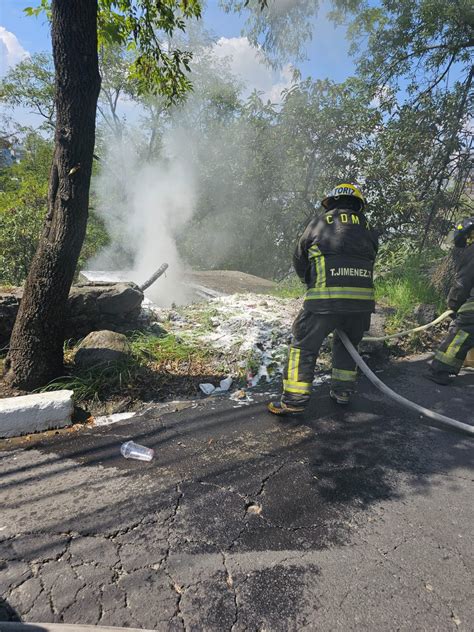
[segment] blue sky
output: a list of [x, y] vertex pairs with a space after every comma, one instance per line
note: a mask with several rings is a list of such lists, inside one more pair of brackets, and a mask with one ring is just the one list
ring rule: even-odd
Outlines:
[[[20, 58], [23, 51], [31, 53], [50, 49], [49, 31], [47, 21], [43, 15], [37, 18], [25, 16], [23, 9], [28, 6], [35, 6], [37, 0], [0, 0], [0, 73], [4, 74], [8, 66]], [[353, 64], [348, 55], [347, 44], [345, 40], [345, 29], [341, 27], [337, 28], [326, 19], [327, 5], [323, 4], [319, 15], [315, 22], [314, 36], [307, 49], [308, 61], [297, 65], [305, 76], [312, 76], [316, 78], [330, 78], [341, 82], [353, 72]], [[241, 39], [241, 34], [245, 17], [226, 13], [219, 6], [217, 0], [209, 0], [204, 15], [205, 26], [218, 38], [223, 38], [221, 45], [225, 51], [228, 45], [233, 54], [247, 56], [246, 64], [236, 64], [242, 72], [248, 71], [251, 59]], [[273, 72], [272, 80], [275, 85], [286, 79]], [[248, 76], [243, 78], [251, 83], [254, 78], [251, 71]], [[262, 78], [262, 72], [255, 79]]]

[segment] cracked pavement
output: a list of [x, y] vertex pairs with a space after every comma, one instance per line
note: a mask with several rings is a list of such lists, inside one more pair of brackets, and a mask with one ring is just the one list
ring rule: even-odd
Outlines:
[[[473, 521], [473, 440], [465, 435], [430, 427], [411, 414], [394, 407], [361, 379], [360, 392], [350, 409], [335, 408], [324, 385], [315, 392], [309, 411], [301, 421], [281, 421], [266, 414], [263, 395], [242, 407], [227, 398], [203, 400], [166, 415], [159, 407], [115, 425], [50, 436], [16, 446], [0, 445], [0, 620], [44, 621], [185, 631], [382, 630], [473, 630], [474, 611], [472, 525]], [[423, 363], [418, 359], [400, 362], [378, 375], [391, 386], [414, 400], [464, 421], [472, 421], [474, 374], [466, 371], [452, 388], [437, 387], [422, 379]], [[155, 448], [155, 458], [150, 464], [121, 458], [119, 445], [129, 438]]]

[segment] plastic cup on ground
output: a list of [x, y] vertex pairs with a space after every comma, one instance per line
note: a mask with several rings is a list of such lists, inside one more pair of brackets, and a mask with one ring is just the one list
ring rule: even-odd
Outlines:
[[128, 459], [133, 459], [145, 461], [152, 461], [154, 454], [154, 450], [141, 445], [136, 443], [132, 441], [129, 441], [122, 444], [120, 449], [122, 456]]

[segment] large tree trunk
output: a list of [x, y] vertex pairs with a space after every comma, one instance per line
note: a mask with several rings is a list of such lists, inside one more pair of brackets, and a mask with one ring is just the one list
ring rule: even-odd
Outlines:
[[52, 41], [55, 69], [55, 95], [57, 118], [55, 137], [55, 148], [49, 182], [48, 211], [43, 232], [26, 281], [24, 295], [12, 335], [6, 364], [8, 381], [16, 386], [30, 390], [46, 383], [61, 374], [63, 367], [63, 332], [68, 295], [85, 235], [88, 215], [88, 203], [95, 135], [95, 125], [97, 102], [100, 86], [97, 49], [97, 0], [52, 0]]

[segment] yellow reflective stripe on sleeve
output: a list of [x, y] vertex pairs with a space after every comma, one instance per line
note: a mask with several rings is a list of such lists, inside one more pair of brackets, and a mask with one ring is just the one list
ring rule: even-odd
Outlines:
[[364, 300], [374, 300], [375, 296], [373, 288], [347, 287], [326, 287], [324, 288], [310, 288], [306, 293], [305, 300], [330, 299], [341, 299]]
[[325, 258], [317, 245], [314, 245], [309, 248], [309, 255], [314, 261], [316, 273], [316, 278], [315, 287], [326, 288], [326, 273]]
[[318, 257], [317, 262], [319, 265], [317, 281], [315, 287], [318, 288], [325, 288], [326, 286], [326, 274], [325, 257], [322, 256]]
[[290, 380], [283, 380], [283, 390], [286, 392], [298, 394], [309, 394], [311, 391], [312, 384], [304, 382], [297, 382]]
[[355, 381], [357, 378], [357, 372], [355, 371], [345, 370], [333, 368], [332, 371], [332, 378], [336, 380], [343, 381]]
[[449, 357], [454, 358], [457, 354], [462, 346], [469, 336], [469, 333], [462, 330], [459, 330], [445, 352], [445, 355]]

